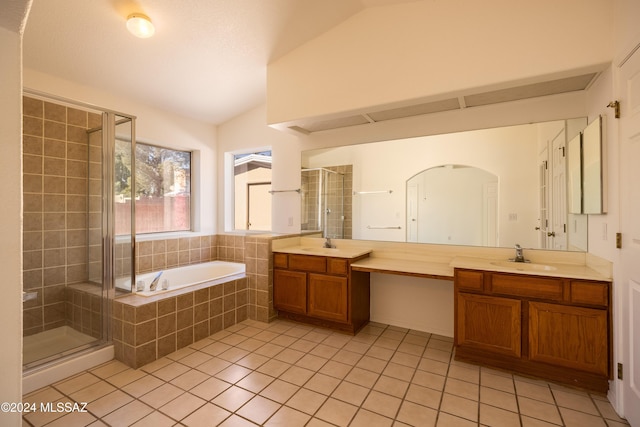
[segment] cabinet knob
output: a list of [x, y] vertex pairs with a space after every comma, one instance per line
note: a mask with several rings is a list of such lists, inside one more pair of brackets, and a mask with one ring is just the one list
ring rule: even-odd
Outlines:
[[547, 232], [547, 236], [550, 237], [555, 237], [555, 232]]

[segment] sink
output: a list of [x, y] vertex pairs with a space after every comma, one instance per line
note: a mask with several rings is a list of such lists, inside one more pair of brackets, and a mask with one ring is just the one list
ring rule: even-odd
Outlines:
[[509, 261], [497, 261], [495, 262], [491, 262], [491, 264], [496, 266], [515, 270], [520, 271], [553, 271], [558, 268], [551, 266], [542, 264], [530, 263], [524, 263]]

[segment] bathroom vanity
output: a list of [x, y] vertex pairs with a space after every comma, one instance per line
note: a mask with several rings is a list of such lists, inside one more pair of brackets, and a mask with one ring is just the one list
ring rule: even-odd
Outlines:
[[579, 274], [559, 276], [553, 267], [536, 269], [522, 264], [521, 272], [514, 266], [510, 272], [458, 267], [454, 269], [454, 340], [456, 360], [468, 361], [606, 393], [612, 372], [611, 283]]
[[343, 250], [332, 248], [308, 248], [294, 247], [284, 249], [280, 252], [273, 252], [273, 303], [280, 317], [335, 329], [354, 334], [369, 321], [370, 306], [369, 272], [352, 271], [351, 264], [369, 256], [370, 250]]

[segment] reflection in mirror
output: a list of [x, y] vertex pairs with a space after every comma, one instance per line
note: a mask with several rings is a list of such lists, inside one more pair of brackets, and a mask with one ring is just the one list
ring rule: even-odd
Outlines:
[[582, 214], [582, 138], [582, 134], [581, 133], [572, 138], [568, 143], [567, 155], [568, 161], [567, 171], [568, 181], [568, 210], [570, 214]]
[[605, 212], [605, 208], [603, 188], [602, 136], [602, 117], [599, 117], [586, 127], [583, 133], [582, 149], [583, 161], [583, 214], [601, 214]]
[[435, 167], [421, 172], [407, 181], [407, 241], [412, 242], [483, 246], [498, 246], [498, 228], [497, 207], [498, 177], [491, 173], [475, 167], [449, 164]]
[[[566, 141], [578, 134], [586, 124], [586, 118], [542, 123], [411, 138], [312, 150], [302, 152], [302, 168], [314, 169], [348, 165], [352, 168], [352, 190], [346, 193], [351, 202], [351, 214], [345, 213], [345, 222], [350, 221], [352, 239], [395, 241], [512, 247], [516, 244], [531, 248], [586, 251], [587, 215], [568, 214], [567, 197]], [[480, 170], [497, 178], [484, 181], [486, 189], [461, 184], [451, 189], [453, 178], [442, 176], [423, 185], [443, 198], [437, 203], [433, 203], [422, 219], [411, 220], [417, 211], [420, 195], [416, 184], [410, 180], [436, 167], [443, 173]], [[453, 223], [444, 228], [427, 230], [433, 224], [451, 215], [452, 206], [459, 218], [467, 217], [472, 223]], [[448, 196], [459, 195], [483, 199], [472, 206], [461, 205], [460, 197], [444, 197], [448, 191]], [[303, 216], [302, 223], [308, 222]]]

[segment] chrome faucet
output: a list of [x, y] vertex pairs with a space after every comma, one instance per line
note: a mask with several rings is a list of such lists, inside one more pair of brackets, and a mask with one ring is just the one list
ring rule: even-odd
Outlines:
[[516, 244], [515, 247], [515, 252], [516, 250], [515, 257], [516, 258], [511, 259], [511, 261], [515, 262], [519, 262], [523, 263], [528, 261], [526, 260], [525, 260], [522, 247], [518, 244]]
[[150, 285], [150, 291], [155, 291], [157, 287], [159, 280], [163, 273], [161, 270], [160, 274], [159, 272], [152, 281]]
[[323, 248], [333, 248], [336, 246], [332, 245], [331, 240], [329, 237], [326, 237], [325, 244], [324, 242]]

